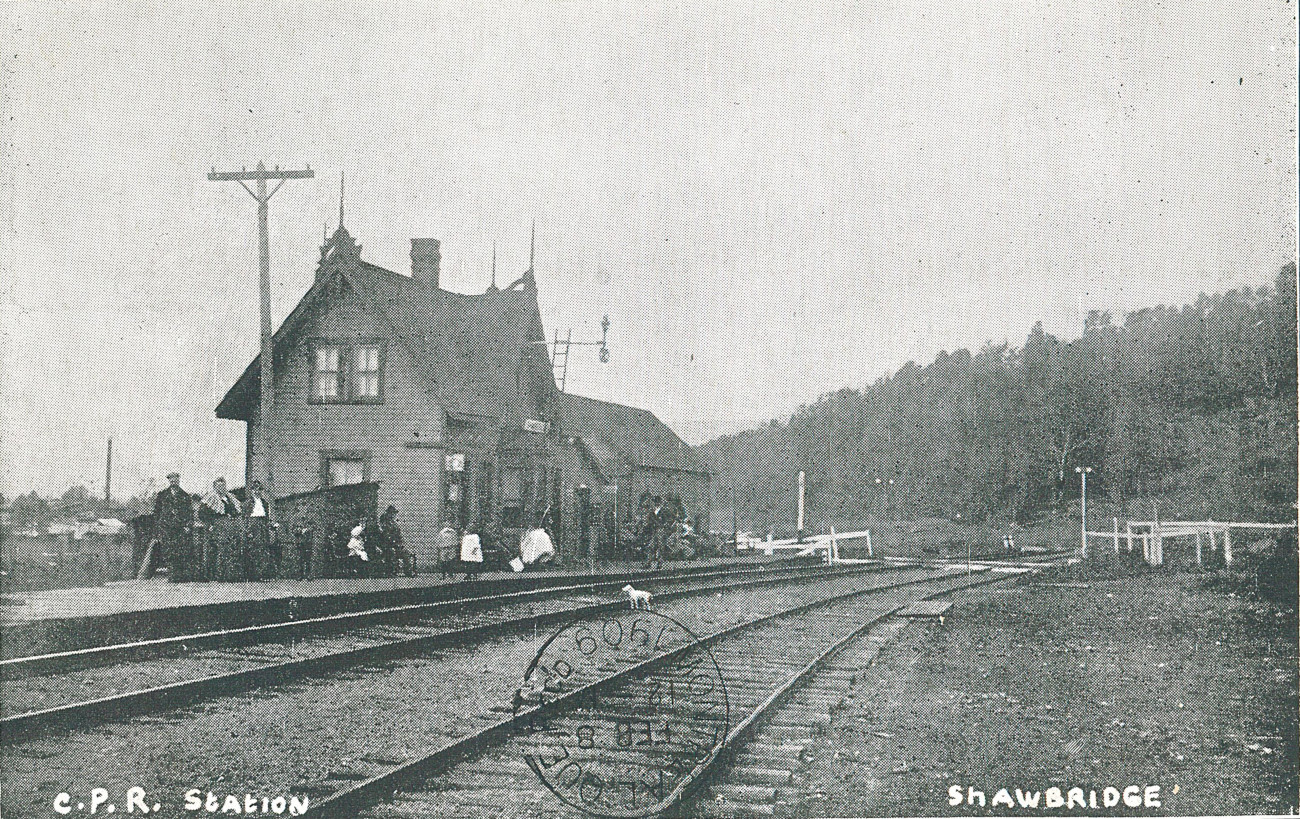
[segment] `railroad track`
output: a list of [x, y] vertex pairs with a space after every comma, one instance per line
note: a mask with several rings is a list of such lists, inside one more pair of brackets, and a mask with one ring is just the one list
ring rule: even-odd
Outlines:
[[[0, 674], [4, 674], [4, 716], [0, 720], [0, 744], [11, 745], [54, 730], [87, 728], [96, 724], [179, 708], [205, 699], [337, 673], [348, 668], [382, 663], [514, 630], [535, 628], [579, 616], [590, 616], [619, 609], [627, 604], [607, 597], [613, 581], [526, 591], [505, 595], [383, 609], [293, 623], [238, 629], [233, 646], [228, 632], [214, 632], [149, 642], [149, 647], [160, 654], [136, 659], [143, 646], [108, 646], [87, 666], [88, 649], [64, 653], [74, 655], [72, 670], [63, 669], [50, 655], [0, 662]], [[646, 586], [655, 589], [656, 599], [665, 600], [772, 585], [890, 571], [877, 566], [835, 569], [811, 566], [660, 576]], [[33, 674], [33, 660], [37, 669], [57, 669]], [[340, 635], [349, 623], [360, 625]], [[194, 644], [202, 650], [187, 651]]]
[[[340, 771], [332, 783], [337, 789], [312, 805], [313, 816], [464, 816], [641, 815], [679, 808], [747, 742], [756, 726], [860, 635], [907, 604], [1015, 576], [986, 570], [975, 576], [934, 571], [892, 583], [842, 591], [724, 627], [701, 638], [688, 633], [662, 653], [598, 656], [594, 653], [630, 639], [644, 615], [630, 612], [617, 620], [560, 631], [539, 653], [527, 675], [533, 697], [515, 698], [513, 714], [423, 755], [363, 779], [355, 772]], [[803, 748], [792, 742], [751, 749], [747, 777], [729, 793], [753, 798], [727, 804], [760, 804], [765, 796], [775, 798], [776, 784], [753, 784], [753, 779], [780, 777], [780, 759]], [[592, 644], [593, 667], [578, 670], [582, 655]], [[780, 727], [799, 731], [806, 713]], [[665, 701], [664, 691], [684, 692]], [[562, 675], [561, 660], [574, 672]], [[547, 655], [568, 648], [568, 656]]]
[[[970, 565], [977, 567], [1038, 568], [1048, 568], [1059, 564], [1063, 558], [1067, 559], [1078, 554], [1078, 549], [1066, 549], [1029, 553], [1019, 556], [1000, 553], [970, 556]], [[886, 556], [878, 558], [878, 562], [888, 565], [920, 565], [932, 567], [947, 566], [955, 567], [965, 565], [966, 556], [947, 556], [927, 555], [920, 557], [900, 557]]]
[[[455, 743], [509, 719], [512, 698], [519, 693], [521, 672], [547, 634], [525, 626], [477, 640], [445, 645], [388, 662], [205, 701], [163, 713], [113, 721], [101, 726], [34, 737], [1, 748], [4, 785], [0, 805], [6, 815], [46, 815], [53, 787], [78, 794], [100, 786], [117, 795], [140, 783], [164, 804], [158, 816], [182, 816], [181, 796], [191, 788], [241, 794], [247, 791], [321, 799], [427, 756], [430, 750]], [[760, 617], [855, 591], [867, 592], [932, 574], [916, 568], [879, 572], [842, 573], [680, 597], [655, 597], [655, 610], [688, 623], [697, 633], [708, 634]], [[582, 623], [600, 623], [600, 613], [577, 618]]]
[[907, 625], [906, 619], [887, 613], [869, 618], [856, 629], [784, 681], [730, 733], [721, 752], [697, 773], [693, 791], [667, 812], [672, 816], [718, 819], [740, 819], [748, 817], [772, 817], [785, 812], [802, 795], [796, 788], [796, 776], [806, 763], [805, 755], [817, 736], [829, 729], [834, 710], [847, 705], [858, 673], [877, 657], [883, 644], [892, 641]]
[[229, 647], [357, 628], [384, 623], [394, 623], [475, 606], [496, 605], [506, 601], [536, 600], [561, 595], [615, 589], [630, 581], [640, 584], [701, 580], [723, 577], [758, 576], [771, 571], [805, 571], [818, 569], [821, 565], [810, 560], [802, 565], [783, 562], [774, 567], [765, 565], [682, 571], [635, 572], [623, 575], [610, 575], [597, 581], [538, 586], [515, 592], [475, 594], [478, 581], [464, 583], [456, 588], [468, 590], [471, 594], [431, 602], [369, 608], [363, 610], [262, 624], [118, 643], [0, 659], [0, 674], [7, 678], [41, 674], [57, 673], [144, 657], [167, 656], [204, 647]]

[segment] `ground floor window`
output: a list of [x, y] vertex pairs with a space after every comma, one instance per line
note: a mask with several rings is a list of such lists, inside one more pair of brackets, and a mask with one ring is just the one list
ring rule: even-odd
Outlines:
[[360, 483], [369, 480], [370, 457], [368, 453], [359, 451], [327, 451], [321, 453], [321, 486], [336, 486]]

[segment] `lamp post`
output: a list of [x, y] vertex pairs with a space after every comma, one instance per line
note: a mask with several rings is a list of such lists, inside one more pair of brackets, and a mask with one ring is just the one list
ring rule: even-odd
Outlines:
[[733, 553], [737, 551], [738, 545], [738, 523], [737, 494], [735, 484], [731, 488], [733, 519]]
[[893, 489], [895, 482], [892, 478], [888, 480], [888, 486], [886, 500], [886, 512], [891, 522], [895, 516], [893, 505]]
[[804, 541], [805, 501], [805, 470], [799, 470], [797, 476], [797, 542], [801, 545]]
[[1087, 557], [1087, 475], [1093, 471], [1092, 466], [1076, 466], [1074, 471], [1080, 475], [1081, 479], [1081, 557]]

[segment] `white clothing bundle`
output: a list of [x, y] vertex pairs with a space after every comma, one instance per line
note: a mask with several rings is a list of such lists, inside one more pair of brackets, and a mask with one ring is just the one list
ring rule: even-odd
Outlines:
[[528, 531], [522, 538], [520, 550], [520, 557], [524, 563], [530, 565], [536, 562], [544, 556], [551, 556], [555, 554], [555, 549], [552, 541], [546, 531], [540, 527]]

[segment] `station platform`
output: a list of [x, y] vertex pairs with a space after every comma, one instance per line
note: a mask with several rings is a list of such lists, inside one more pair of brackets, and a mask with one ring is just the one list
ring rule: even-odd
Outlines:
[[[324, 616], [381, 607], [411, 605], [574, 584], [595, 583], [610, 575], [635, 581], [656, 575], [638, 562], [600, 561], [574, 561], [521, 572], [485, 572], [466, 582], [460, 573], [450, 580], [435, 572], [414, 577], [338, 578], [307, 580], [274, 580], [238, 583], [208, 582], [169, 583], [165, 578], [112, 583], [102, 586], [27, 592], [5, 592], [0, 611], [0, 657], [6, 658], [209, 631]], [[731, 566], [776, 565], [810, 561], [806, 558], [746, 554], [733, 557], [665, 562], [663, 570], [678, 573], [705, 572]]]

